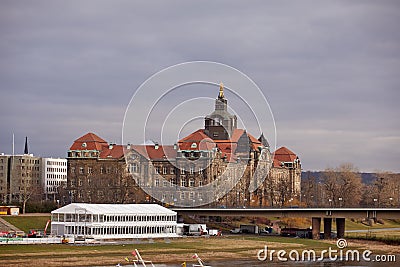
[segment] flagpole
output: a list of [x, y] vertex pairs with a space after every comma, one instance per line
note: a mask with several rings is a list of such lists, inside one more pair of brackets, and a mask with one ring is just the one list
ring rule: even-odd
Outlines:
[[[10, 175], [10, 179], [13, 179], [13, 174], [14, 174], [13, 170], [14, 164], [15, 145], [15, 136], [13, 131], [12, 136], [12, 151], [11, 162], [10, 164], [11, 170], [9, 171]], [[10, 187], [9, 196], [9, 203], [12, 203], [12, 190]]]

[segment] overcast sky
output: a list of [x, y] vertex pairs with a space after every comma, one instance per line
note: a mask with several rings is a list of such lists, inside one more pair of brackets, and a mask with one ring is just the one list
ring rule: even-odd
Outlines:
[[149, 77], [163, 68], [186, 61], [203, 60], [220, 62], [237, 68], [253, 79], [267, 98], [275, 117], [277, 129], [277, 145], [287, 147], [299, 155], [305, 170], [320, 170], [350, 161], [362, 171], [386, 170], [400, 172], [400, 103], [400, 1], [240, 1], [198, 1], [194, 3], [183, 1], [4, 1], [0, 3], [0, 152], [12, 153], [12, 134], [15, 134], [16, 153], [22, 153], [25, 135], [29, 137], [30, 152], [42, 156], [64, 157], [73, 140], [88, 132], [94, 132], [108, 141], [120, 143], [122, 122], [125, 110], [135, 90]]

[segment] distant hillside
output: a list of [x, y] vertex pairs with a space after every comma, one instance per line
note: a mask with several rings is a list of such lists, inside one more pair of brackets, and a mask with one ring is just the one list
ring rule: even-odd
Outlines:
[[[305, 171], [307, 172], [302, 172], [301, 178], [304, 179], [308, 178], [309, 176], [311, 177], [315, 177], [317, 181], [321, 181], [322, 171]], [[375, 181], [376, 179], [375, 173], [361, 173], [362, 182], [365, 184], [369, 184]]]

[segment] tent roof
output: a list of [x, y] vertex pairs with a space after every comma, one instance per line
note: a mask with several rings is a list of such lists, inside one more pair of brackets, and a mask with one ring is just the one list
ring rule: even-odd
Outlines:
[[82, 213], [85, 209], [87, 214], [127, 214], [141, 214], [145, 215], [150, 214], [159, 214], [176, 215], [176, 212], [170, 210], [166, 208], [156, 204], [98, 204], [76, 203], [72, 203], [70, 204], [55, 210], [50, 213], [70, 213], [68, 214]]

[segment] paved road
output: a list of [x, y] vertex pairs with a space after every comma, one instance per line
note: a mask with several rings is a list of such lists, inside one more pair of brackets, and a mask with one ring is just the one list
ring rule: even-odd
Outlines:
[[358, 233], [371, 232], [388, 231], [400, 231], [400, 228], [380, 228], [378, 229], [373, 229], [357, 230], [347, 230], [344, 232], [349, 233]]

